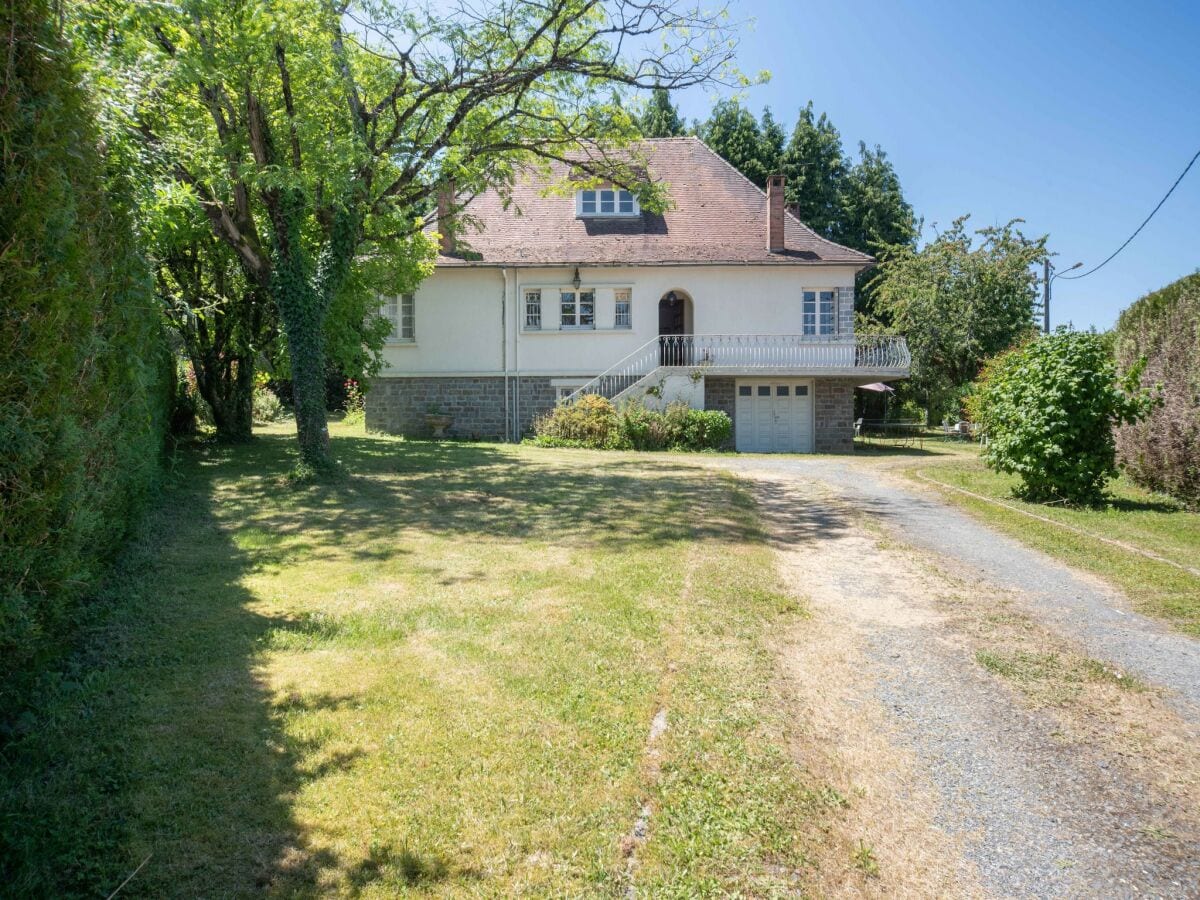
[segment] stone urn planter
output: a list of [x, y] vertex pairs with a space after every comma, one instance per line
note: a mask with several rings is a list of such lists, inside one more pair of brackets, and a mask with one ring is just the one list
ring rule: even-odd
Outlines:
[[438, 413], [429, 413], [424, 416], [424, 420], [426, 424], [430, 429], [434, 439], [438, 439], [445, 438], [447, 429], [451, 426], [453, 420], [451, 416]]

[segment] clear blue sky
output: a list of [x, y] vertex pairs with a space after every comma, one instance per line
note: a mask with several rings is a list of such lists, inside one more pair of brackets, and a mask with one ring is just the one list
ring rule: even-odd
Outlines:
[[[766, 104], [790, 133], [798, 108], [810, 99], [831, 117], [849, 151], [861, 140], [882, 145], [895, 164], [907, 196], [926, 223], [926, 233], [968, 211], [977, 227], [1022, 217], [1030, 234], [1048, 233], [1060, 269], [1082, 260], [1088, 268], [1106, 258], [1148, 214], [1200, 146], [1200, 2], [1151, 3], [959, 2], [894, 3], [881, 1], [821, 4], [783, 0], [734, 0], [735, 14], [757, 21], [743, 32], [738, 62], [744, 72], [771, 71], [770, 83], [749, 89], [743, 98], [757, 113]], [[1071, 283], [1061, 278], [1054, 282], [1052, 322], [1111, 327], [1120, 311], [1143, 294], [1200, 268], [1200, 161], [1151, 223], [1122, 254], [1095, 275]], [[712, 98], [699, 90], [674, 97], [687, 119], [706, 117]]]

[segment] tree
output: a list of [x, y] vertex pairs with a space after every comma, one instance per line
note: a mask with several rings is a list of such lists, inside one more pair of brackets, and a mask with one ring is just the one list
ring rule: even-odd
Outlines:
[[[409, 291], [430, 269], [434, 245], [425, 230], [435, 194], [454, 193], [453, 212], [487, 186], [506, 191], [525, 167], [567, 160], [584, 179], [611, 181], [634, 190], [648, 209], [663, 204], [663, 188], [639, 179], [640, 161], [624, 148], [637, 136], [636, 125], [621, 104], [622, 89], [679, 88], [732, 77], [733, 41], [721, 15], [692, 12], [675, 0], [499, 0], [483, 12], [470, 5], [421, 12], [377, 2], [187, 0], [172, 5], [109, 0], [79, 8], [81, 32], [100, 60], [113, 117], [123, 116], [158, 175], [189, 191], [216, 236], [233, 251], [248, 283], [273, 300], [286, 342], [293, 379], [298, 441], [303, 465], [318, 470], [331, 466], [324, 403], [329, 318], [357, 278], [372, 277], [371, 291]], [[344, 315], [342, 322], [360, 340], [363, 320]], [[349, 306], [361, 305], [362, 292], [351, 292]], [[366, 274], [358, 262], [373, 261]]]
[[919, 251], [910, 244], [897, 245], [882, 251], [883, 261], [874, 289], [877, 318], [864, 324], [906, 336], [912, 357], [911, 387], [932, 415], [957, 415], [962, 393], [979, 372], [983, 360], [1012, 346], [1034, 330], [1034, 307], [1037, 297], [1038, 278], [1032, 266], [1046, 259], [1045, 238], [1029, 239], [1016, 227], [1020, 219], [973, 232], [980, 240], [977, 247], [967, 232], [965, 215]]
[[780, 168], [785, 177], [785, 194], [787, 202], [800, 220], [824, 237], [836, 239], [841, 230], [843, 185], [846, 174], [840, 135], [823, 112], [817, 119], [810, 100], [802, 110], [781, 157]]
[[699, 136], [713, 150], [759, 187], [765, 187], [769, 162], [764, 156], [764, 146], [763, 137], [757, 121], [751, 112], [734, 100], [724, 100], [715, 104], [709, 119], [699, 127]]
[[1114, 427], [1140, 421], [1155, 403], [1147, 390], [1138, 387], [1142, 364], [1136, 365], [1121, 379], [1104, 336], [1060, 328], [1055, 334], [1034, 339], [989, 361], [969, 403], [973, 416], [984, 428], [989, 437], [983, 453], [986, 464], [999, 471], [1016, 474], [1021, 478], [1020, 495], [1036, 502], [1059, 500], [1091, 504], [1102, 502], [1107, 481], [1116, 475]]
[[225, 441], [248, 441], [252, 434], [256, 357], [267, 352], [277, 326], [270, 298], [260, 284], [247, 279], [232, 250], [216, 237], [188, 194], [169, 190], [164, 195], [144, 199], [140, 207], [157, 294], [169, 326], [176, 332], [195, 373], [197, 390], [211, 410], [218, 438]]
[[766, 175], [774, 174], [781, 171], [782, 159], [786, 136], [782, 128], [774, 118], [769, 107], [764, 109], [760, 124], [761, 142], [760, 158]]
[[[841, 221], [836, 239], [842, 244], [867, 253], [876, 254], [887, 248], [903, 246], [914, 247], [920, 232], [920, 225], [911, 206], [904, 198], [899, 179], [885, 152], [877, 144], [873, 150], [860, 141], [858, 161], [846, 171], [840, 186]], [[857, 280], [856, 303], [858, 310], [868, 315], [876, 314], [874, 299], [876, 283], [882, 271], [877, 266], [860, 273]]]
[[656, 87], [652, 92], [650, 100], [640, 119], [639, 125], [642, 136], [649, 138], [660, 138], [681, 136], [686, 133], [686, 128], [675, 107], [671, 104], [669, 92], [663, 88]]

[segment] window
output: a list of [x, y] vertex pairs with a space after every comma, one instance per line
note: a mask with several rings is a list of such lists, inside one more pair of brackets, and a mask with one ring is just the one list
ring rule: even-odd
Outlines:
[[631, 289], [619, 289], [615, 291], [615, 312], [614, 327], [620, 329], [628, 329], [632, 327], [631, 304]]
[[577, 192], [577, 215], [582, 216], [632, 216], [639, 213], [639, 205], [636, 199], [630, 191], [614, 189], [589, 190]]
[[764, 396], [769, 397], [771, 394], [771, 390], [770, 385], [758, 386], [757, 392], [758, 396]]
[[809, 391], [808, 386], [806, 385], [797, 385], [795, 389], [795, 395], [799, 397], [800, 396], [807, 396]]
[[790, 392], [789, 386], [783, 385], [778, 385], [776, 391], [776, 395], [782, 397], [789, 396]]
[[804, 335], [831, 335], [835, 333], [835, 292], [831, 290], [813, 291], [805, 290], [803, 294], [802, 327]]
[[752, 390], [751, 386], [747, 385], [739, 385], [738, 392], [739, 396], [747, 397], [752, 396]]
[[541, 290], [526, 290], [525, 295], [525, 328], [528, 330], [540, 330], [541, 326]]
[[385, 300], [382, 312], [391, 325], [388, 341], [394, 343], [415, 341], [415, 302], [413, 294], [405, 294], [400, 297], [390, 297]]
[[592, 288], [578, 291], [566, 290], [560, 291], [560, 305], [561, 327], [566, 328], [595, 328], [595, 293]]

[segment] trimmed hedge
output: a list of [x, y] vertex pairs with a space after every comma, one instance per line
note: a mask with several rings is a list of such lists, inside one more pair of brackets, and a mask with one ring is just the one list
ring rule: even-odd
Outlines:
[[137, 250], [131, 216], [108, 185], [92, 110], [80, 83], [80, 71], [57, 28], [53, 6], [44, 0], [4, 5], [0, 17], [8, 75], [0, 95], [0, 385], [0, 684], [0, 719], [21, 688], [15, 676], [70, 625], [75, 602], [95, 585], [135, 517], [140, 500], [158, 472], [173, 372], [147, 271]]
[[618, 411], [609, 400], [598, 395], [584, 395], [573, 405], [557, 407], [535, 423], [535, 444], [554, 447], [580, 447], [597, 449], [670, 450], [700, 451], [720, 449], [732, 435], [732, 423], [728, 415], [721, 411], [694, 410], [682, 403], [672, 403], [664, 412], [650, 409], [637, 402], [630, 402]]
[[1168, 493], [1193, 506], [1200, 506], [1200, 271], [1141, 298], [1121, 314], [1116, 329], [1116, 356], [1122, 370], [1132, 369], [1142, 357], [1147, 361], [1141, 378], [1144, 385], [1162, 384], [1162, 404], [1140, 423], [1117, 429], [1117, 446], [1121, 462], [1132, 479], [1150, 489]]

